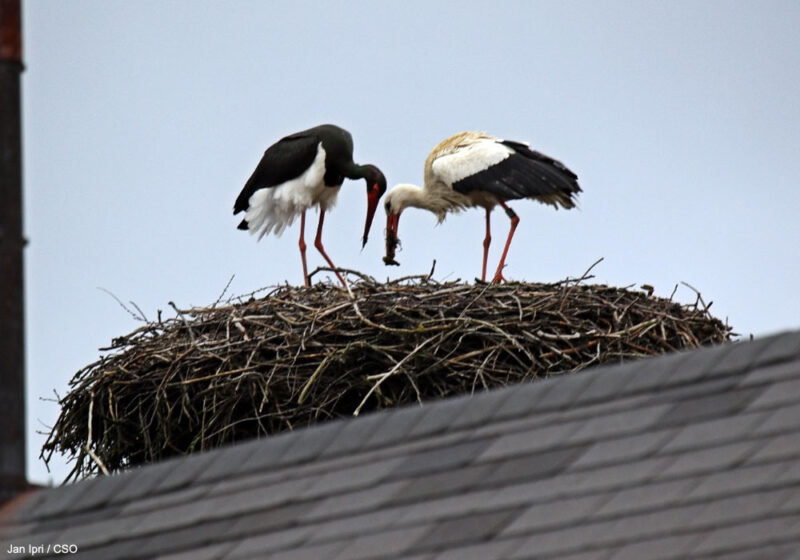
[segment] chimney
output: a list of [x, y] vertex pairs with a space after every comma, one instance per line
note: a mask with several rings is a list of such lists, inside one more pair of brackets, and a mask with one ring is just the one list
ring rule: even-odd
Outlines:
[[22, 231], [21, 97], [22, 49], [21, 22], [21, 0], [0, 0], [0, 504], [27, 488], [25, 450], [24, 320], [23, 251], [25, 243]]

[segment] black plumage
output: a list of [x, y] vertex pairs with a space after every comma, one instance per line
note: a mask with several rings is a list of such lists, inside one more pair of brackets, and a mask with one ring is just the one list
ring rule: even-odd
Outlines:
[[507, 158], [479, 172], [453, 183], [452, 188], [463, 195], [475, 190], [489, 192], [505, 200], [525, 198], [540, 198], [544, 202], [556, 201], [566, 208], [572, 208], [575, 204], [573, 196], [581, 191], [576, 175], [560, 162], [530, 148], [525, 144], [508, 140], [499, 142], [514, 150]]

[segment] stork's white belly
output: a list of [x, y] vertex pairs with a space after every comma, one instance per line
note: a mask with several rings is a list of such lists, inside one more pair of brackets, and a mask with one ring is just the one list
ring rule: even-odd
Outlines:
[[328, 187], [324, 185], [325, 165], [325, 151], [320, 142], [314, 162], [298, 177], [273, 187], [259, 189], [250, 198], [245, 216], [250, 234], [258, 233], [260, 239], [265, 235], [274, 232], [278, 237], [304, 210], [316, 205], [326, 210], [334, 206], [340, 187]]

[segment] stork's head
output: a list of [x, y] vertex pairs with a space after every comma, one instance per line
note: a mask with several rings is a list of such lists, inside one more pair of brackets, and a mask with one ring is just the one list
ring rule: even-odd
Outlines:
[[366, 220], [362, 243], [362, 247], [366, 245], [370, 229], [379, 200], [386, 190], [386, 179], [382, 172], [374, 165], [369, 164], [362, 167], [363, 175], [366, 182], [367, 195], [368, 203]]

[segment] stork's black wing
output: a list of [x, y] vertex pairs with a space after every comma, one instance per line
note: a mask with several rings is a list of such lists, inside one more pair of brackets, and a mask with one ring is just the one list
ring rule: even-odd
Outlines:
[[236, 200], [234, 207], [234, 214], [247, 210], [250, 197], [259, 189], [274, 187], [299, 176], [312, 164], [316, 156], [320, 139], [313, 132], [314, 128], [287, 136], [274, 144], [267, 149], [259, 163]]
[[459, 193], [466, 194], [474, 190], [489, 192], [503, 199], [539, 198], [543, 201], [553, 203], [557, 201], [567, 208], [574, 207], [573, 196], [582, 191], [577, 181], [577, 175], [561, 163], [539, 152], [532, 150], [525, 144], [511, 141], [500, 142], [514, 151], [509, 157], [486, 169], [453, 183], [453, 189]]

